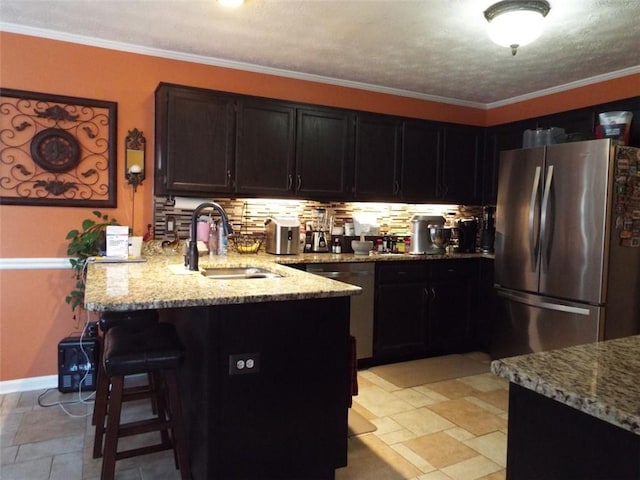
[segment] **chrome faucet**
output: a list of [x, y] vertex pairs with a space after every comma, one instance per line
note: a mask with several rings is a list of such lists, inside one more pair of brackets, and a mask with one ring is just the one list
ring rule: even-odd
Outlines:
[[232, 232], [232, 228], [229, 223], [227, 215], [223, 208], [218, 204], [214, 202], [204, 202], [197, 206], [193, 212], [190, 230], [190, 235], [191, 235], [188, 247], [188, 269], [192, 271], [196, 271], [199, 269], [198, 265], [199, 255], [197, 247], [197, 223], [200, 212], [204, 209], [208, 208], [212, 208], [218, 212], [221, 217], [221, 225], [223, 229], [224, 235], [228, 235]]

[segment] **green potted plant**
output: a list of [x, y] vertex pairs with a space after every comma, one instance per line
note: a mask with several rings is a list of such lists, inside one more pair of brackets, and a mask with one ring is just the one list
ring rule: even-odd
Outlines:
[[98, 219], [88, 218], [82, 221], [82, 230], [74, 229], [69, 231], [66, 236], [68, 242], [67, 253], [71, 258], [69, 259], [73, 270], [73, 275], [76, 280], [75, 287], [65, 299], [66, 303], [70, 304], [74, 313], [78, 307], [82, 307], [84, 303], [84, 299], [86, 268], [87, 259], [93, 256], [104, 255], [106, 248], [106, 227], [109, 225], [119, 225], [114, 218], [110, 218], [108, 214], [104, 214], [99, 211], [94, 211], [92, 213]]

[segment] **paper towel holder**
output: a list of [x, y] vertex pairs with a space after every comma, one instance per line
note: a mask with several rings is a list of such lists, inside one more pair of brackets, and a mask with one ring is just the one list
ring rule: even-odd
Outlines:
[[137, 186], [142, 184], [142, 182], [145, 178], [145, 152], [146, 140], [142, 132], [135, 128], [129, 131], [125, 141], [125, 177], [128, 183], [133, 186], [134, 192], [137, 190]]

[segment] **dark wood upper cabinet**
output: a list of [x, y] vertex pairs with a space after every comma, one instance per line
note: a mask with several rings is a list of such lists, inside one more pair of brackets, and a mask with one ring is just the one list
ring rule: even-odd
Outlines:
[[237, 113], [236, 192], [241, 194], [258, 195], [292, 196], [295, 186], [294, 172], [295, 124], [295, 107], [286, 103], [261, 99], [240, 99]]
[[355, 199], [380, 201], [389, 200], [399, 200], [400, 186], [396, 176], [400, 154], [401, 119], [390, 116], [370, 114], [357, 114], [356, 119], [355, 144]]
[[205, 90], [161, 84], [156, 91], [156, 164], [155, 179], [156, 193], [166, 194], [177, 193], [186, 193], [233, 192], [233, 184], [235, 113], [235, 97]]
[[408, 120], [403, 122], [402, 135], [402, 160], [400, 170], [400, 193], [403, 201], [412, 202], [423, 202], [437, 199], [440, 194], [440, 176], [443, 135], [444, 131], [442, 125], [434, 122]]
[[[485, 128], [317, 106], [162, 83], [156, 88], [155, 143], [155, 193], [161, 195], [239, 195], [343, 201], [352, 200], [475, 205], [496, 203], [500, 151], [522, 147], [523, 132], [528, 129], [557, 127], [564, 128], [571, 140], [593, 136], [599, 112], [628, 110], [640, 118], [640, 96], [608, 103]], [[630, 145], [640, 145], [640, 121], [631, 124]]]
[[307, 198], [332, 200], [346, 198], [352, 195], [352, 170], [354, 118], [352, 113], [335, 109], [307, 108], [297, 109], [296, 150], [296, 159], [294, 185], [295, 191], [298, 196]]
[[481, 173], [483, 146], [483, 129], [479, 127], [456, 125], [450, 125], [445, 128], [445, 142], [442, 166], [442, 190], [441, 199], [445, 202], [472, 205], [479, 204], [481, 200]]

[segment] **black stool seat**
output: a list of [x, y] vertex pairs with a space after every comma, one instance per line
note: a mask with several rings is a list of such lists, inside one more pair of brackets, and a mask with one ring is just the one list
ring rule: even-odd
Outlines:
[[[158, 324], [160, 314], [154, 309], [132, 311], [118, 311], [102, 312], [98, 324], [101, 332], [104, 334], [112, 328], [117, 326], [124, 327], [131, 331], [145, 329]], [[101, 456], [102, 442], [101, 438], [104, 432], [104, 420], [106, 416], [106, 407], [108, 396], [108, 383], [102, 360], [98, 369], [98, 379], [96, 393], [96, 403], [92, 417], [92, 425], [97, 425], [96, 432], [96, 440], [94, 444], [94, 458]], [[135, 400], [151, 396], [153, 413], [157, 413], [154, 392], [152, 375], [148, 374], [148, 386], [126, 387], [124, 393], [124, 400]], [[103, 346], [104, 342], [100, 342], [101, 348], [100, 359], [104, 359]], [[102, 420], [101, 426], [96, 424]]]
[[174, 326], [166, 323], [159, 323], [149, 327], [133, 331], [123, 326], [116, 326], [109, 329], [105, 335], [104, 358], [104, 367], [108, 376], [121, 375], [130, 375], [150, 372], [156, 370], [176, 369], [181, 366], [184, 355], [184, 349], [179, 340]]
[[[100, 405], [99, 421], [96, 425], [96, 439], [94, 445], [94, 459], [101, 454], [102, 433], [98, 434], [99, 430], [104, 431], [104, 450], [101, 480], [114, 480], [116, 461], [138, 455], [144, 455], [173, 448], [176, 467], [180, 469], [182, 480], [190, 480], [191, 475], [188, 454], [187, 440], [182, 417], [182, 410], [177, 376], [184, 357], [184, 348], [173, 325], [165, 323], [158, 323], [147, 327], [133, 330], [123, 325], [112, 326], [105, 332], [104, 353], [102, 365], [106, 380], [108, 395], [96, 400]], [[155, 393], [154, 397], [157, 403], [157, 415], [153, 417], [121, 424], [122, 403], [125, 399], [124, 377], [136, 374], [146, 374], [150, 375]], [[122, 451], [118, 451], [118, 438], [148, 433], [155, 431], [160, 432], [160, 443], [138, 447]], [[102, 428], [105, 416], [104, 399], [108, 402], [106, 408], [108, 412], [106, 430]]]

